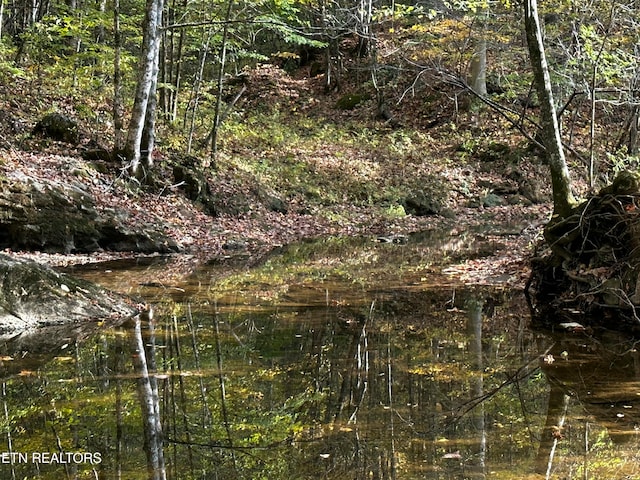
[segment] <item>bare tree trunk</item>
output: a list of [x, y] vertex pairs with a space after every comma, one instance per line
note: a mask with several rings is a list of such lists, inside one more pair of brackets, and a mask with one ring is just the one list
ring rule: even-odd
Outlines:
[[[195, 131], [195, 121], [199, 104], [200, 90], [204, 74], [204, 68], [206, 64], [210, 41], [213, 34], [213, 29], [209, 27], [206, 40], [203, 45], [200, 54], [200, 59], [198, 73], [193, 83], [192, 88], [191, 98], [189, 102], [189, 106], [192, 110], [190, 120], [187, 147], [187, 154], [191, 153], [193, 138]], [[185, 113], [184, 125], [186, 126], [188, 109]]]
[[[483, 372], [484, 368], [482, 342], [482, 335], [483, 315], [482, 310], [484, 302], [482, 298], [473, 296], [466, 301], [466, 308], [468, 312], [467, 323], [467, 332], [469, 340], [468, 346], [472, 373], [469, 383], [471, 400], [482, 398], [484, 391]], [[473, 456], [468, 465], [470, 478], [485, 478], [487, 446], [487, 438], [484, 403], [480, 402], [470, 413], [472, 424], [479, 438], [471, 441], [470, 449]]]
[[[2, 391], [3, 404], [4, 416], [7, 427], [6, 431], [7, 441], [7, 450], [11, 455], [13, 452], [13, 442], [11, 432], [10, 424], [10, 420], [8, 412], [8, 408], [6, 398], [6, 382], [2, 381], [2, 386], [1, 393]], [[16, 479], [16, 471], [12, 455], [10, 456], [11, 462], [11, 479], [14, 480]]]
[[211, 148], [211, 159], [212, 165], [215, 170], [218, 141], [218, 136], [220, 124], [223, 91], [224, 87], [224, 74], [226, 63], [226, 56], [228, 36], [228, 23], [231, 17], [233, 2], [233, 0], [228, 0], [228, 4], [225, 19], [225, 23], [223, 29], [222, 41], [220, 53], [220, 65], [218, 75], [217, 97], [216, 102], [214, 119], [212, 131]]
[[1, 41], [3, 31], [2, 30], [4, 22], [4, 5], [5, 1], [4, 0], [0, 0], [0, 39]]
[[547, 416], [541, 439], [539, 448], [535, 462], [535, 472], [541, 475], [545, 475], [546, 480], [550, 478], [555, 452], [560, 435], [566, 419], [566, 415], [569, 403], [569, 397], [563, 392], [561, 388], [552, 382], [547, 409]]
[[122, 41], [120, 27], [120, 0], [114, 0], [114, 51], [114, 75], [113, 79], [114, 85], [113, 111], [114, 129], [114, 152], [121, 152], [123, 148], [123, 111], [122, 88], [121, 54], [122, 46]]
[[564, 153], [553, 96], [548, 66], [546, 59], [536, 0], [525, 0], [524, 4], [525, 28], [531, 64], [534, 76], [534, 81], [540, 104], [541, 141], [546, 151], [546, 159], [549, 165], [551, 175], [554, 210], [554, 216], [561, 218], [568, 216], [575, 202], [571, 189], [571, 180]]
[[627, 150], [628, 154], [632, 156], [636, 155], [637, 151], [637, 147], [638, 131], [640, 115], [639, 116], [639, 106], [633, 106], [632, 111], [631, 118], [629, 126], [629, 138], [627, 144]]
[[214, 314], [215, 332], [215, 338], [216, 358], [218, 373], [218, 377], [220, 389], [220, 402], [222, 417], [227, 436], [227, 443], [231, 451], [234, 472], [237, 467], [237, 462], [235, 452], [233, 449], [233, 439], [229, 417], [227, 406], [227, 401], [225, 384], [225, 380], [222, 367], [222, 351], [220, 341], [220, 335], [218, 313]]
[[595, 139], [597, 93], [598, 65], [603, 54], [606, 42], [614, 23], [615, 11], [615, 4], [611, 6], [609, 23], [601, 40], [601, 44], [596, 57], [593, 61], [592, 70], [592, 75], [590, 85], [591, 112], [590, 121], [590, 149], [588, 177], [590, 190], [593, 189], [595, 185], [596, 168]]
[[[139, 71], [139, 75], [136, 90], [132, 115], [128, 131], [124, 152], [125, 159], [129, 162], [129, 170], [132, 175], [140, 176], [140, 161], [150, 162], [152, 152], [148, 152], [149, 140], [154, 134], [147, 129], [154, 127], [154, 122], [146, 120], [148, 115], [155, 115], [155, 88], [157, 80], [159, 48], [161, 35], [160, 30], [162, 18], [163, 0], [147, 0], [145, 20], [143, 28], [143, 41]], [[143, 145], [143, 133], [146, 126], [147, 130], [145, 138], [147, 144]], [[142, 147], [148, 150], [143, 157]]]
[[[116, 427], [115, 450], [115, 480], [122, 480], [122, 474], [124, 443], [124, 413], [123, 390], [122, 385], [124, 374], [124, 357], [125, 353], [123, 335], [117, 335], [114, 354], [114, 372], [116, 376], [113, 381], [116, 383], [115, 402], [115, 417]], [[123, 333], [121, 330], [119, 333]]]
[[[166, 480], [166, 471], [163, 452], [163, 434], [160, 418], [160, 407], [157, 380], [154, 375], [155, 370], [153, 322], [150, 315], [146, 316], [149, 321], [150, 338], [145, 342], [142, 333], [141, 319], [139, 315], [133, 319], [134, 325], [132, 345], [136, 353], [133, 357], [135, 370], [139, 376], [138, 383], [138, 389], [140, 400], [143, 425], [145, 449], [150, 480]], [[150, 344], [148, 351], [145, 344]]]
[[159, 69], [159, 54], [156, 54], [155, 63], [153, 68], [152, 81], [149, 93], [149, 97], [145, 114], [145, 121], [140, 150], [140, 161], [147, 171], [153, 166], [153, 151], [155, 143], [155, 127], [157, 104], [157, 81]]
[[171, 91], [169, 107], [170, 109], [170, 121], [175, 122], [178, 117], [178, 107], [179, 91], [181, 86], [182, 76], [182, 72], [184, 33], [181, 32], [178, 44], [177, 58], [174, 59], [175, 67], [175, 71], [173, 77], [173, 90]]
[[471, 80], [470, 84], [474, 91], [479, 95], [486, 96], [487, 94], [486, 78], [487, 62], [487, 41], [486, 37], [487, 29], [487, 17], [488, 13], [486, 9], [482, 9], [479, 14], [481, 26], [481, 32], [480, 37], [477, 41], [475, 48], [474, 54], [471, 60], [470, 71]]

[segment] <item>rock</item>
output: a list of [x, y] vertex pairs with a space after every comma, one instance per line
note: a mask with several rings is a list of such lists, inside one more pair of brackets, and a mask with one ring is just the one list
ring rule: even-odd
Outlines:
[[50, 139], [76, 145], [80, 140], [77, 122], [69, 117], [59, 113], [51, 113], [46, 115], [37, 123], [32, 131], [33, 135], [41, 135]]
[[507, 195], [514, 194], [518, 193], [519, 189], [518, 185], [515, 182], [507, 180], [497, 182], [492, 180], [480, 179], [477, 183], [478, 188], [486, 189], [496, 194], [501, 195]]
[[585, 332], [586, 328], [581, 324], [577, 322], [564, 322], [558, 324], [559, 328], [566, 331], [574, 333], [578, 333]]
[[29, 180], [25, 178], [24, 182], [3, 180], [0, 184], [0, 247], [19, 249], [69, 253], [78, 251], [87, 252], [99, 249], [98, 215], [92, 198], [84, 191], [76, 187], [48, 182]]
[[115, 211], [98, 213], [93, 198], [80, 187], [48, 181], [37, 181], [26, 177], [22, 180], [0, 180], [0, 248], [9, 248], [17, 250], [34, 250], [52, 253], [83, 253], [102, 250], [130, 251], [144, 253], [166, 253], [179, 251], [179, 246], [161, 232], [142, 228], [131, 228]]
[[101, 247], [107, 250], [143, 253], [147, 254], [156, 253], [168, 254], [169, 253], [179, 252], [181, 248], [174, 240], [169, 238], [157, 231], [141, 228], [134, 229], [127, 225], [119, 216], [114, 215], [105, 217], [99, 226], [99, 232], [100, 236], [99, 243]]
[[348, 94], [341, 97], [336, 103], [336, 108], [340, 110], [352, 110], [358, 105], [368, 98], [364, 95], [356, 93]]
[[222, 245], [223, 249], [228, 251], [233, 250], [246, 250], [247, 248], [247, 244], [245, 241], [239, 240], [230, 240], [226, 242]]
[[424, 191], [419, 191], [413, 193], [406, 197], [406, 198], [402, 204], [407, 214], [419, 216], [435, 215], [439, 214], [442, 209], [442, 205], [439, 200], [427, 195]]
[[529, 206], [533, 205], [533, 202], [524, 196], [522, 195], [511, 195], [507, 196], [506, 200], [509, 205], [522, 205]]
[[481, 202], [483, 207], [488, 208], [505, 205], [505, 199], [500, 196], [493, 193], [490, 193], [482, 198]]
[[113, 162], [115, 158], [114, 152], [110, 149], [105, 147], [94, 141], [90, 141], [81, 151], [81, 155], [83, 159], [92, 162], [96, 161], [109, 162]]
[[492, 142], [484, 148], [475, 152], [478, 159], [483, 162], [492, 162], [504, 159], [509, 157], [511, 153], [511, 146], [507, 144], [504, 144], [496, 142]]
[[279, 213], [284, 214], [288, 213], [288, 206], [283, 200], [276, 196], [270, 194], [266, 194], [264, 200], [263, 200], [265, 205], [268, 210]]
[[202, 169], [198, 167], [199, 160], [194, 157], [175, 157], [173, 160], [177, 162], [173, 168], [173, 175], [176, 184], [181, 184], [181, 188], [185, 193], [186, 197], [193, 201], [201, 204], [205, 213], [214, 216], [216, 215], [215, 199], [213, 198], [211, 189], [207, 179]]
[[511, 180], [516, 182], [518, 186], [518, 193], [534, 204], [546, 203], [549, 199], [548, 196], [543, 192], [544, 188], [541, 184], [535, 177], [531, 177], [525, 174], [520, 168], [515, 167], [505, 172], [505, 176]]
[[600, 191], [598, 196], [603, 196], [608, 194], [615, 195], [628, 195], [637, 194], [640, 190], [640, 174], [635, 172], [625, 171], [620, 171], [617, 175], [612, 183]]
[[407, 244], [409, 239], [408, 235], [398, 234], [390, 234], [392, 235], [380, 236], [376, 237], [376, 241], [379, 243]]
[[138, 310], [129, 304], [124, 298], [88, 282], [60, 273], [31, 261], [19, 260], [0, 253], [0, 336], [19, 333], [32, 328], [92, 321], [121, 321], [136, 314]]
[[318, 61], [314, 61], [316, 62], [311, 63], [309, 70], [309, 77], [312, 78], [316, 77], [325, 73], [326, 73], [326, 67], [325, 63]]

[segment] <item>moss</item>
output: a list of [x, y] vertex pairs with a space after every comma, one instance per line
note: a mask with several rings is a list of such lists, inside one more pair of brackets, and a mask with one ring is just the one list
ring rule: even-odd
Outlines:
[[351, 94], [347, 94], [341, 97], [336, 103], [336, 108], [342, 110], [351, 110], [361, 103], [368, 99], [367, 95], [356, 93]]
[[600, 196], [609, 194], [614, 195], [626, 195], [637, 194], [640, 190], [640, 174], [636, 172], [626, 171], [620, 171], [611, 184], [600, 191]]

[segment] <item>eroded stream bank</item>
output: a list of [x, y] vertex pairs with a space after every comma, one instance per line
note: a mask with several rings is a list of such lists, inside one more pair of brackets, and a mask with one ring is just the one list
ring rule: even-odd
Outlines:
[[[28, 454], [27, 461], [0, 465], [3, 478], [148, 478], [289, 478], [366, 479], [533, 478], [551, 464], [552, 478], [637, 478], [637, 436], [634, 429], [638, 379], [635, 347], [618, 336], [591, 338], [587, 332], [537, 333], [528, 329], [529, 312], [522, 293], [504, 283], [505, 268], [483, 278], [461, 277], [460, 272], [484, 261], [499, 262], [490, 256], [500, 248], [500, 239], [473, 232], [453, 236], [448, 232], [430, 232], [385, 243], [371, 238], [333, 238], [291, 245], [250, 267], [238, 258], [205, 265], [187, 279], [178, 282], [161, 259], [133, 264], [111, 263], [75, 269], [74, 273], [125, 293], [139, 295], [154, 305], [154, 315], [103, 332], [83, 342], [67, 341], [57, 351], [39, 354], [22, 345], [20, 352], [7, 349], [3, 358], [4, 441], [8, 452]], [[99, 454], [100, 462], [74, 462], [73, 455], [35, 464], [33, 452]], [[164, 442], [152, 442], [161, 427]]]

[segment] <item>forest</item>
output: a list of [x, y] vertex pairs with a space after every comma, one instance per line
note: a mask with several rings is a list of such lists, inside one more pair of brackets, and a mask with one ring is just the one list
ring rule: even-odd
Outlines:
[[[640, 330], [639, 24], [637, 3], [620, 1], [464, 0], [255, 0], [0, 0], [0, 399], [0, 476], [11, 478], [352, 478], [360, 480], [514, 478], [640, 478], [637, 466], [636, 336]], [[92, 459], [61, 467], [41, 458]]]
[[[578, 310], [590, 311], [584, 296], [617, 297], [600, 303], [633, 311], [640, 270], [633, 245], [638, 138], [636, 29], [634, 5], [607, 2], [547, 4], [500, 1], [390, 3], [367, 1], [354, 4], [299, 2], [130, 2], [2, 4], [1, 67], [4, 94], [2, 139], [5, 171], [41, 175], [45, 186], [53, 175], [63, 175], [62, 184], [83, 183], [84, 206], [58, 220], [60, 205], [45, 213], [23, 215], [17, 195], [6, 194], [6, 211], [4, 248], [70, 254], [100, 251], [192, 252], [206, 258], [232, 251], [263, 252], [296, 239], [339, 233], [379, 235], [385, 239], [445, 223], [478, 224], [495, 217], [528, 219], [532, 229], [542, 225], [549, 254], [534, 255], [534, 284], [547, 303], [546, 291], [572, 293]], [[68, 192], [58, 192], [58, 201], [73, 210], [80, 200]], [[528, 241], [508, 252], [522, 258]], [[65, 228], [36, 225], [42, 220]], [[552, 273], [562, 263], [562, 279]], [[611, 265], [605, 250], [617, 259]], [[545, 209], [552, 204], [553, 218]]]
[[[633, 6], [607, 3], [538, 5], [534, 2], [421, 2], [405, 4], [365, 1], [353, 4], [283, 1], [271, 2], [77, 3], [5, 2], [0, 11], [1, 69], [4, 95], [2, 139], [6, 170], [48, 154], [84, 159], [89, 176], [107, 174], [122, 181], [122, 195], [181, 192], [212, 217], [247, 217], [251, 209], [310, 217], [296, 223], [310, 230], [351, 227], [357, 230], [367, 223], [412, 223], [411, 217], [464, 215], [469, 207], [544, 204], [553, 185], [554, 211], [565, 216], [574, 198], [583, 198], [610, 183], [618, 172], [636, 167], [638, 113], [635, 99], [636, 63], [636, 29]], [[48, 245], [40, 250], [84, 250], [88, 248]]]

